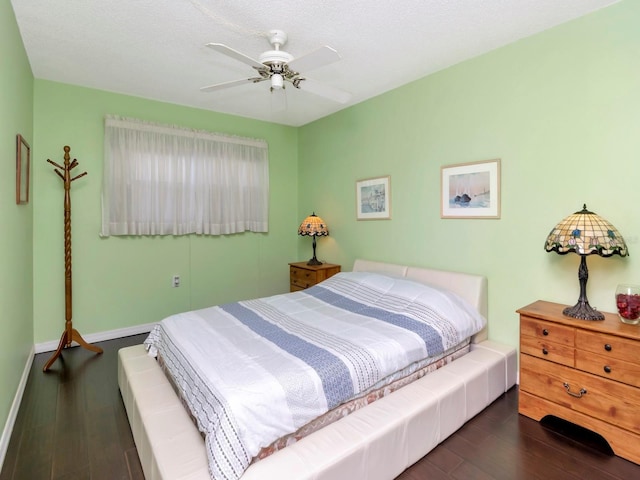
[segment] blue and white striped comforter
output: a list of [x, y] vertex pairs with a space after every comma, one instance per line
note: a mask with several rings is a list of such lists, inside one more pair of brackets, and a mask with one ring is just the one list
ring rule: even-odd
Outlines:
[[170, 316], [156, 325], [145, 342], [152, 355], [160, 354], [168, 370], [204, 435], [211, 476], [215, 479], [238, 479], [260, 449], [364, 391], [389, 375], [427, 357], [436, 356], [459, 344], [484, 327], [485, 319], [463, 300], [451, 293], [406, 280], [365, 272], [342, 272], [308, 290], [218, 306]]

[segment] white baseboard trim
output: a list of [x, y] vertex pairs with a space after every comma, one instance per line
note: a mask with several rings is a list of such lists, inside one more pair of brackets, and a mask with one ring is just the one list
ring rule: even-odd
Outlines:
[[13, 429], [15, 423], [28, 378], [34, 358], [34, 347], [32, 347], [27, 358], [27, 360], [12, 404], [0, 439], [0, 469], [1, 471], [4, 462]]
[[[125, 337], [150, 332], [155, 323], [156, 322], [113, 330], [84, 335], [82, 336], [86, 342], [93, 343]], [[40, 343], [35, 345], [35, 353], [42, 353], [56, 350], [60, 341], [59, 339]], [[74, 342], [72, 346], [77, 346], [78, 344]]]

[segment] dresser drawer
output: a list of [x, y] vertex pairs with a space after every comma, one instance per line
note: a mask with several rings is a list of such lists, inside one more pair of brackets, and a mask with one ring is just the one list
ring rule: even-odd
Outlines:
[[341, 271], [341, 266], [336, 264], [323, 263], [319, 265], [310, 265], [306, 262], [297, 262], [293, 263], [290, 263], [290, 291], [292, 292], [306, 289], [315, 285], [327, 279]]
[[298, 286], [292, 283], [290, 285], [290, 292], [301, 291], [301, 290], [305, 290], [307, 287]]
[[603, 355], [578, 349], [576, 351], [576, 368], [607, 378], [628, 384], [636, 387], [640, 387], [640, 364], [626, 361], [615, 358], [610, 355]]
[[305, 289], [318, 283], [317, 278], [318, 272], [316, 271], [293, 267], [290, 268], [290, 282], [292, 286], [295, 286], [300, 288]]
[[575, 366], [574, 354], [575, 350], [573, 347], [548, 341], [544, 338], [534, 337], [522, 335], [520, 339], [520, 352], [572, 367]]
[[639, 345], [638, 341], [611, 335], [605, 335], [601, 333], [582, 330], [579, 330], [576, 335], [576, 347], [580, 349], [615, 358], [636, 363], [640, 363], [640, 357], [638, 353]]
[[520, 389], [570, 409], [586, 414], [635, 433], [640, 433], [640, 391], [631, 386], [616, 382], [527, 355], [520, 355]]
[[556, 323], [550, 322], [529, 317], [522, 315], [520, 325], [520, 334], [524, 336], [534, 337], [545, 341], [572, 347], [575, 345], [575, 329], [571, 327], [560, 325]]

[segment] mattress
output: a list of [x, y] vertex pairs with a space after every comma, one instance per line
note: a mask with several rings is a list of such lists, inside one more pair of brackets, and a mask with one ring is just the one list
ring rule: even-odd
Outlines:
[[485, 321], [473, 308], [451, 293], [412, 282], [376, 274], [347, 272], [338, 275], [306, 291], [214, 307], [169, 317], [156, 326], [145, 343], [152, 353], [161, 353], [174, 381], [205, 437], [211, 476], [215, 478], [235, 479], [240, 477], [253, 458], [273, 447], [276, 440], [290, 435], [288, 442], [296, 438], [296, 432], [317, 418], [348, 402], [364, 398], [374, 388], [384, 388], [398, 371], [443, 357], [484, 327]]
[[[315, 432], [384, 397], [465, 355], [470, 351], [470, 342], [466, 341], [459, 346], [434, 359], [425, 359], [391, 375], [368, 390], [358, 397], [351, 399], [309, 422], [294, 432], [277, 439], [270, 445], [261, 449], [257, 455], [253, 458], [251, 464], [259, 461]], [[187, 411], [189, 411], [188, 406], [165, 366], [159, 354], [157, 360], [166, 376], [169, 383]], [[190, 414], [193, 423], [197, 426], [197, 420]]]
[[295, 432], [281, 437], [268, 446], [261, 449], [257, 456], [253, 458], [252, 463], [259, 461], [317, 431], [390, 394], [403, 387], [448, 364], [471, 351], [469, 342], [464, 342], [462, 346], [444, 354], [439, 358], [420, 363], [425, 365], [419, 368], [416, 364], [412, 368], [401, 371], [389, 376], [384, 385], [377, 388], [373, 388], [362, 395], [346, 402], [329, 411], [300, 428]]

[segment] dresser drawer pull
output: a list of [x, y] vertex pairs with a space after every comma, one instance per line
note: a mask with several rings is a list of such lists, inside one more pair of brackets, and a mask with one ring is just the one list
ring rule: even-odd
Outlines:
[[610, 351], [612, 350], [612, 346], [610, 344], [606, 344], [605, 343], [604, 348], [606, 351]]
[[547, 329], [543, 329], [542, 332], [544, 336], [548, 336], [549, 335], [549, 331]]
[[566, 382], [562, 384], [566, 389], [566, 390], [569, 395], [577, 398], [581, 398], [583, 395], [587, 393], [587, 390], [583, 388], [580, 389], [579, 393], [575, 393], [570, 391], [570, 385]]
[[606, 365], [604, 367], [604, 372], [609, 373], [611, 373], [612, 370], [610, 366]]
[[542, 349], [542, 354], [544, 355], [548, 355], [548, 350], [545, 348]]

